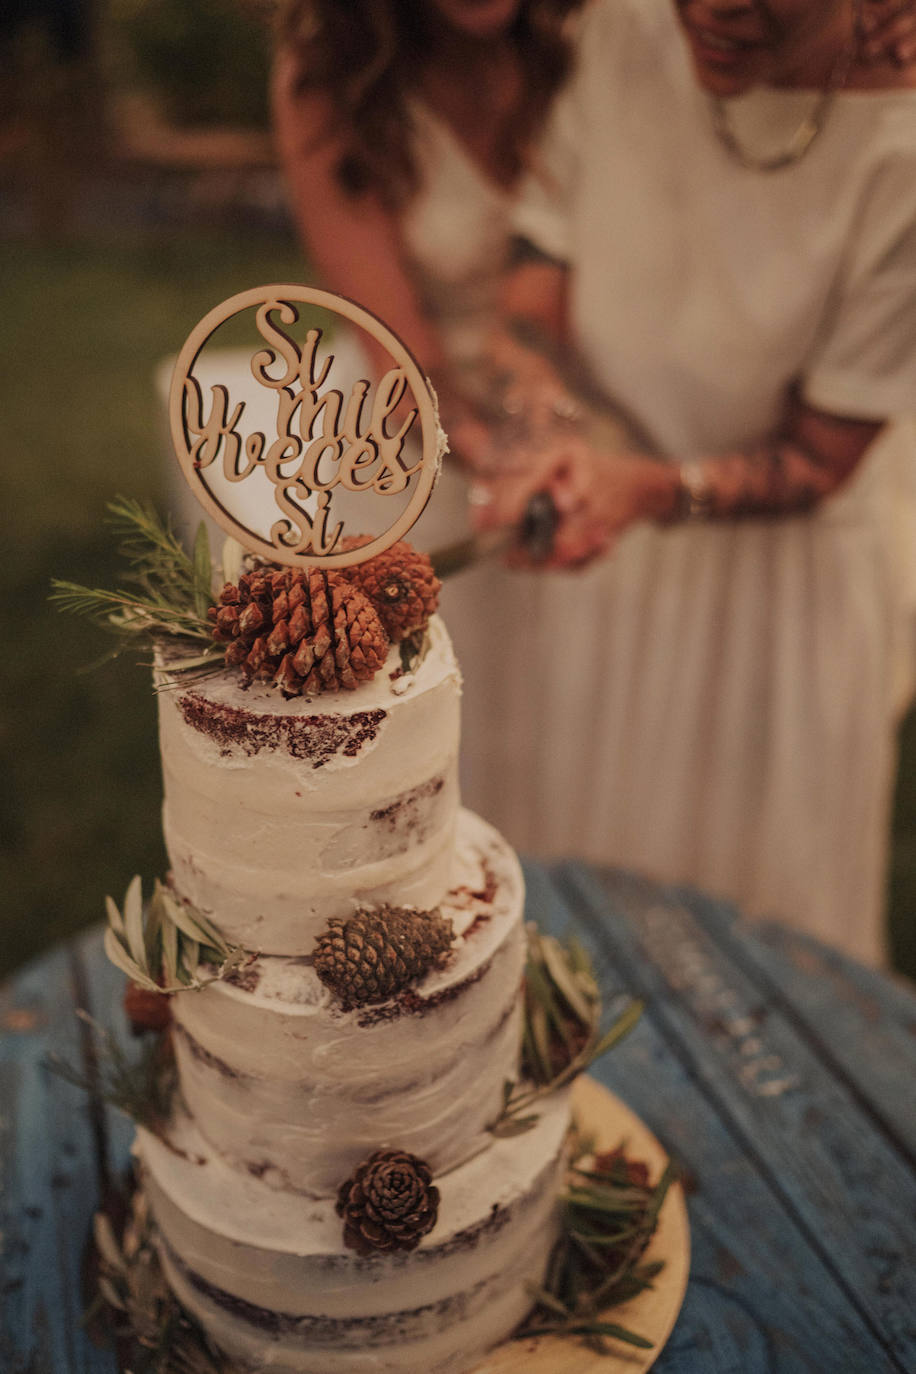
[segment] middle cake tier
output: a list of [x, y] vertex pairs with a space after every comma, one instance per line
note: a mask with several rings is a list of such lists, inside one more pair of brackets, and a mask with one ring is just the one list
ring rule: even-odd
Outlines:
[[175, 1049], [182, 1094], [204, 1138], [232, 1165], [276, 1188], [320, 1196], [332, 1195], [348, 1172], [375, 1150], [392, 1146], [415, 1153], [438, 1175], [465, 1161], [488, 1142], [487, 1130], [501, 1110], [504, 1083], [517, 1077], [521, 1027], [521, 984], [525, 955], [522, 873], [513, 851], [492, 827], [465, 810], [459, 816], [453, 885], [439, 911], [451, 921], [456, 937], [448, 962], [409, 990], [385, 1002], [347, 1010], [319, 978], [307, 957], [259, 957], [231, 978], [174, 999]]

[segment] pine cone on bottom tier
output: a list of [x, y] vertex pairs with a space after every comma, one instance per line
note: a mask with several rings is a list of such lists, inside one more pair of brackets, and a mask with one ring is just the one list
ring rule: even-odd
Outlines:
[[431, 1171], [426, 1163], [404, 1150], [379, 1150], [369, 1157], [339, 1189], [336, 1206], [337, 1214], [344, 1218], [344, 1244], [364, 1256], [379, 1251], [413, 1250], [434, 1226], [438, 1215], [439, 1191], [431, 1183]]
[[376, 910], [362, 909], [346, 921], [331, 917], [324, 935], [319, 937], [313, 952], [314, 967], [318, 976], [340, 999], [346, 1009], [383, 1001], [395, 996], [435, 967], [441, 967], [451, 950], [454, 934], [451, 921], [436, 911], [415, 910], [384, 905]]
[[226, 664], [240, 667], [245, 678], [272, 681], [288, 697], [355, 688], [360, 682], [370, 680], [385, 661], [390, 639], [368, 598], [339, 573], [312, 568], [302, 570], [261, 567], [240, 577], [238, 585], [226, 584], [219, 596], [219, 606], [208, 611], [216, 641], [226, 643]]
[[[400, 541], [370, 559], [345, 569], [348, 579], [362, 590], [373, 604], [392, 642], [397, 643], [416, 631], [425, 628], [431, 615], [436, 612], [441, 584], [434, 572], [430, 558], [404, 541]], [[368, 536], [349, 536], [341, 542], [345, 550], [360, 547], [368, 541]]]

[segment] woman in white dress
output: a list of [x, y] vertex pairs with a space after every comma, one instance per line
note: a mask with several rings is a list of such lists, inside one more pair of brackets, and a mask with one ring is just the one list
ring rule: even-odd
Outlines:
[[[293, 0], [284, 11], [273, 83], [274, 123], [293, 208], [312, 266], [323, 283], [363, 303], [403, 337], [434, 380], [450, 441], [459, 428], [473, 441], [481, 434], [462, 397], [497, 318], [497, 299], [505, 268], [513, 205], [529, 148], [571, 66], [572, 45], [568, 24], [582, 0], [351, 0]], [[442, 606], [464, 672], [462, 790], [466, 804], [512, 832], [495, 771], [506, 760], [517, 775], [524, 773], [525, 758], [506, 751], [506, 724], [525, 718], [524, 696], [504, 707], [516, 667], [497, 661], [493, 646], [530, 619], [532, 600], [541, 597], [539, 579], [508, 573], [495, 562], [451, 578], [443, 591]], [[409, 538], [421, 547], [436, 548], [469, 533], [466, 479], [448, 460], [433, 499]], [[523, 827], [508, 836], [521, 845], [531, 838]]]
[[[289, 9], [273, 85], [276, 126], [294, 209], [313, 263], [326, 284], [368, 304], [402, 335], [436, 378], [450, 434], [470, 428], [456, 421], [445, 369], [474, 362], [492, 318], [517, 177], [526, 146], [569, 62], [559, 22], [572, 3], [537, 6], [542, 31], [532, 60], [530, 33], [535, 7], [510, 0], [395, 0], [371, 6], [329, 4], [293, 3]], [[708, 867], [656, 864], [628, 834], [612, 833], [608, 793], [627, 817], [645, 814], [631, 777], [619, 775], [612, 735], [638, 728], [631, 707], [625, 706], [619, 727], [607, 724], [621, 703], [605, 695], [605, 666], [598, 647], [611, 618], [598, 570], [574, 581], [562, 574], [511, 574], [493, 566], [463, 574], [446, 588], [445, 609], [466, 673], [462, 788], [468, 803], [499, 825], [519, 848], [542, 854], [584, 854], [600, 861], [647, 865], [664, 876], [695, 878], [721, 891], [725, 886]], [[879, 42], [903, 55], [913, 33], [912, 15], [889, 0], [869, 5]], [[440, 542], [446, 525], [463, 519], [463, 495], [455, 490], [435, 494], [427, 543]], [[364, 131], [393, 110], [399, 115], [385, 126], [400, 148], [394, 163], [377, 136], [366, 148]], [[423, 42], [407, 41], [399, 26], [424, 10], [434, 21]], [[535, 81], [538, 70], [539, 99], [519, 119], [520, 88]], [[656, 774], [674, 765], [660, 739]], [[649, 662], [641, 697], [661, 681]], [[616, 624], [617, 640], [633, 634], [632, 621]], [[497, 137], [508, 126], [514, 138]]]
[[[483, 524], [514, 520], [530, 492], [547, 485], [564, 513], [552, 563], [576, 567], [610, 550], [568, 594], [547, 583], [533, 654], [588, 655], [589, 673], [545, 682], [542, 717], [575, 721], [565, 740], [583, 781], [583, 802], [563, 816], [576, 849], [730, 896], [749, 914], [777, 915], [872, 962], [883, 958], [883, 890], [897, 719], [912, 690], [913, 609], [916, 604], [916, 443], [904, 417], [916, 408], [916, 72], [909, 66], [868, 67], [859, 60], [855, 6], [848, 0], [603, 0], [588, 15], [575, 79], [556, 104], [537, 175], [523, 191], [515, 225], [537, 253], [517, 269], [509, 292], [514, 312], [573, 339], [604, 398], [621, 405], [648, 441], [652, 456], [615, 453], [568, 434], [490, 486]], [[551, 797], [551, 759], [543, 759], [535, 796]]]

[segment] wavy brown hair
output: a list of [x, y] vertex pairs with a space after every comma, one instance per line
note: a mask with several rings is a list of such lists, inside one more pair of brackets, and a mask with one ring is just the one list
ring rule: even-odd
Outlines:
[[[403, 205], [418, 188], [419, 177], [412, 151], [412, 120], [408, 100], [435, 38], [425, 0], [286, 0], [280, 11], [278, 27], [280, 45], [292, 52], [296, 61], [295, 89], [321, 91], [329, 100], [335, 116], [334, 134], [345, 133], [346, 150], [337, 163], [336, 174], [345, 191], [354, 196], [372, 190], [394, 209]], [[522, 0], [507, 35], [518, 56], [522, 77], [520, 98], [503, 121], [497, 137], [497, 156], [502, 175], [510, 182], [523, 168], [526, 151], [572, 65], [572, 50], [565, 20], [583, 4], [583, 0]]]

